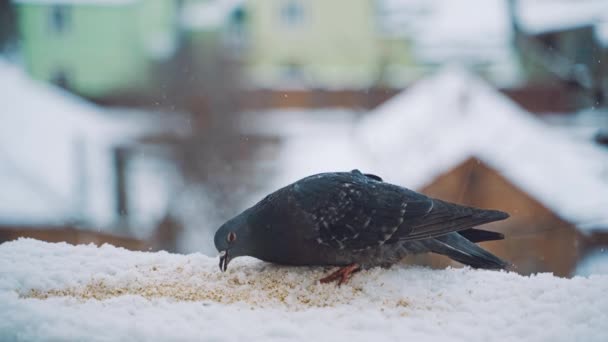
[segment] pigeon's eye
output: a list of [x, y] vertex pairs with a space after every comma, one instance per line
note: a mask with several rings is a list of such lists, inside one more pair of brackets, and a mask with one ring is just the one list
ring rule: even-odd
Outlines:
[[227, 236], [227, 240], [228, 242], [232, 242], [236, 240], [236, 234], [233, 232], [229, 232], [229, 234]]

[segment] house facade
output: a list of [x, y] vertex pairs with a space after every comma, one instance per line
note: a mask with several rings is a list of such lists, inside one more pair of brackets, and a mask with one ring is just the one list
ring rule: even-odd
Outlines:
[[[571, 276], [581, 258], [593, 249], [587, 247], [587, 237], [571, 222], [565, 219], [505, 177], [501, 173], [475, 157], [471, 157], [457, 166], [441, 175], [420, 190], [430, 196], [475, 207], [498, 208], [510, 214], [509, 219], [485, 225], [484, 229], [498, 231], [506, 235], [504, 240], [483, 243], [484, 247], [507, 260], [514, 265], [513, 270], [524, 275], [539, 272], [551, 272], [559, 276]], [[451, 260], [437, 255], [420, 256], [429, 264], [436, 267], [443, 267], [453, 264]]]
[[381, 63], [374, 16], [374, 1], [368, 0], [338, 1], [309, 0], [246, 1], [248, 37], [250, 43], [246, 65], [254, 83], [273, 87], [282, 87], [297, 86], [335, 88], [359, 88], [372, 86], [378, 79], [381, 71], [379, 67]]
[[49, 1], [29, 0], [17, 0], [18, 27], [23, 57], [29, 74], [36, 79], [51, 82], [88, 97], [99, 98], [119, 93], [136, 93], [150, 86], [155, 64], [171, 56], [177, 47], [176, 4], [173, 0], [105, 0], [81, 2], [58, 0]]
[[[393, 34], [381, 26], [384, 17], [379, 0], [328, 1], [280, 0], [255, 1], [239, 0], [185, 0], [181, 9], [181, 22], [186, 38], [195, 53], [202, 56], [209, 53], [204, 51], [219, 39], [228, 55], [241, 63], [247, 85], [252, 88], [308, 91], [312, 89], [327, 91], [338, 90], [359, 90], [374, 87], [384, 87], [403, 86], [420, 74], [414, 75], [410, 72], [415, 66], [408, 38]], [[408, 74], [404, 76], [403, 69], [407, 69]]]
[[606, 107], [608, 95], [608, 69], [605, 65], [608, 57], [608, 14], [608, 4], [600, 1], [561, 3], [508, 0], [514, 36], [514, 44], [528, 83], [534, 85], [554, 85], [561, 86], [578, 95], [578, 107]]

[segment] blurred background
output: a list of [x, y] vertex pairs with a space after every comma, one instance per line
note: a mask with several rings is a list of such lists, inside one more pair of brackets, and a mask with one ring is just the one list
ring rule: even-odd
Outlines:
[[[220, 225], [273, 190], [315, 172], [360, 170], [382, 176], [385, 180], [455, 202], [509, 211], [511, 219], [487, 227], [507, 234], [505, 241], [485, 243], [485, 247], [515, 264], [518, 273], [552, 272], [563, 277], [608, 272], [608, 0], [0, 0], [0, 243], [23, 236], [72, 243], [108, 243], [134, 250], [215, 253], [212, 236]], [[441, 257], [421, 256], [405, 260], [439, 268], [451, 264]]]

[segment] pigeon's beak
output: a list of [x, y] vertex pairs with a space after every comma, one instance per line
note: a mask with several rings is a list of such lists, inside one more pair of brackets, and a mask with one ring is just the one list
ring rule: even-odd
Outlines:
[[220, 252], [219, 257], [219, 267], [222, 272], [225, 272], [227, 269], [228, 264], [230, 260], [229, 258], [228, 251], [229, 250], [224, 250]]

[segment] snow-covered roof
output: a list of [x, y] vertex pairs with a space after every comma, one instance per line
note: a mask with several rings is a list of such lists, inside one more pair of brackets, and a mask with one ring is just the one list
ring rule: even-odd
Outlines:
[[374, 110], [361, 124], [359, 131], [364, 142], [379, 166], [388, 173], [389, 178], [409, 187], [420, 188], [472, 156], [479, 158], [498, 171], [513, 183], [565, 219], [576, 224], [582, 229], [608, 228], [608, 153], [590, 142], [579, 140], [551, 128], [535, 118], [482, 80], [459, 68], [450, 67], [418, 83]]
[[245, 0], [210, 0], [206, 1], [192, 1], [185, 3], [181, 10], [180, 16], [180, 20], [183, 27], [194, 30], [214, 30], [220, 28], [224, 25], [234, 10], [243, 5]]
[[273, 191], [277, 188], [312, 174], [334, 170], [351, 170], [356, 168], [372, 172], [376, 172], [353, 138], [353, 131], [358, 117], [357, 113], [351, 110], [326, 108], [317, 110], [309, 110], [285, 109], [259, 113], [248, 113], [242, 116], [241, 130], [249, 134], [277, 136], [281, 137], [281, 143], [276, 156], [278, 167], [277, 174], [267, 178], [271, 181], [266, 190]]
[[608, 2], [604, 0], [580, 0], [576, 1], [568, 0], [519, 0], [516, 4], [516, 9], [517, 19], [525, 31], [533, 33], [537, 33], [549, 31], [553, 31], [588, 25], [594, 25], [598, 23], [608, 21]]
[[32, 80], [19, 68], [0, 59], [0, 101], [2, 105], [0, 112], [0, 222], [61, 224], [67, 220], [85, 219], [101, 225], [108, 225], [114, 218], [112, 183], [112, 148], [119, 143], [129, 140], [141, 133], [150, 131], [146, 124], [125, 115], [113, 117], [102, 109], [56, 87]]
[[52, 5], [92, 5], [96, 6], [109, 5], [113, 6], [122, 5], [128, 5], [142, 0], [11, 0], [15, 3], [20, 4], [29, 4]]
[[602, 0], [583, 0], [579, 1], [559, 0], [519, 0], [516, 6], [517, 19], [523, 30], [529, 33], [536, 34], [548, 32], [558, 31], [588, 26], [593, 28], [595, 37], [599, 43], [604, 46], [608, 46], [608, 1]]
[[141, 341], [188, 341], [206, 339], [220, 342], [229, 341], [467, 341], [606, 341], [608, 314], [608, 275], [597, 275], [568, 279], [546, 274], [523, 276], [514, 273], [478, 270], [468, 268], [439, 270], [402, 266], [364, 270], [358, 273], [347, 283], [339, 287], [334, 284], [321, 284], [317, 281], [328, 271], [324, 268], [280, 267], [248, 258], [236, 258], [224, 274], [218, 270], [217, 259], [198, 254], [180, 255], [163, 252], [153, 253], [133, 252], [107, 245], [101, 247], [52, 244], [26, 239], [0, 244], [0, 341], [41, 341], [73, 340], [84, 341], [130, 340]]

